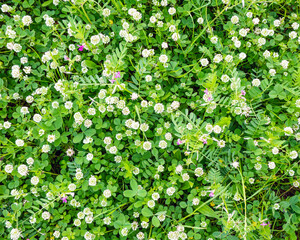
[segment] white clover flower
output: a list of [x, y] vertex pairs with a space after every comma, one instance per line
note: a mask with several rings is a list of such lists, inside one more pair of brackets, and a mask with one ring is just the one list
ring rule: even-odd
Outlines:
[[154, 108], [155, 112], [160, 114], [161, 113], [164, 111], [164, 105], [160, 103], [156, 103], [158, 104], [155, 104]]
[[71, 109], [73, 105], [74, 104], [70, 101], [67, 101], [67, 103], [66, 101], [64, 105], [66, 109]]
[[22, 18], [22, 22], [25, 26], [29, 26], [32, 22], [32, 20], [30, 16], [27, 15]]
[[109, 189], [105, 189], [107, 190], [104, 190], [103, 194], [105, 198], [107, 198], [111, 197], [111, 191]]
[[246, 18], [252, 18], [253, 17], [253, 13], [251, 12], [247, 12], [246, 16], [248, 17]]
[[76, 185], [73, 183], [72, 183], [68, 185], [68, 189], [71, 191], [75, 191], [76, 189]]
[[175, 32], [175, 33], [172, 34], [172, 37], [173, 41], [178, 41], [180, 38], [180, 34]]
[[260, 82], [261, 83], [259, 79], [254, 79], [253, 78], [252, 85], [257, 87], [260, 86]]
[[288, 173], [290, 176], [294, 176], [295, 172], [295, 171], [291, 169], [292, 170], [288, 170]]
[[50, 134], [49, 136], [48, 134], [47, 140], [49, 143], [53, 143], [56, 139], [55, 135], [54, 134]]
[[46, 26], [51, 27], [53, 26], [55, 22], [53, 18], [51, 17], [47, 17], [45, 20], [45, 22]]
[[91, 37], [91, 42], [93, 45], [97, 45], [100, 41], [100, 36], [99, 35], [95, 35]]
[[167, 142], [163, 140], [162, 139], [159, 143], [159, 147], [162, 149], [165, 149], [167, 146]]
[[45, 221], [46, 220], [50, 219], [51, 216], [49, 212], [45, 211], [42, 213], [42, 217]]
[[175, 188], [174, 187], [170, 187], [169, 189], [168, 187], [166, 191], [167, 195], [172, 196], [175, 192]]
[[216, 125], [215, 127], [214, 125], [213, 131], [218, 134], [221, 133], [222, 130], [220, 126]]
[[276, 20], [275, 19], [273, 23], [275, 27], [279, 27], [281, 23], [281, 21], [277, 19]]
[[283, 69], [287, 69], [288, 67], [289, 61], [285, 60], [282, 60], [280, 64], [283, 68]]
[[150, 19], [150, 21], [153, 25], [157, 20], [155, 16], [151, 16]]
[[121, 235], [123, 236], [127, 236], [128, 234], [128, 229], [127, 228], [123, 228], [121, 231]]
[[279, 151], [277, 147], [275, 147], [272, 149], [272, 153], [275, 155], [279, 153]]
[[255, 25], [259, 24], [260, 20], [258, 18], [254, 18], [252, 21], [254, 25]]
[[298, 155], [297, 151], [293, 150], [295, 151], [291, 151], [289, 155], [289, 156], [291, 159], [295, 159], [299, 156]]
[[163, 222], [165, 219], [165, 215], [163, 214], [162, 214], [158, 215], [157, 219], [158, 218], [160, 222]]
[[297, 32], [293, 31], [289, 33], [289, 38], [291, 39], [293, 39], [297, 38]]
[[239, 21], [238, 15], [237, 17], [236, 15], [231, 17], [231, 21], [233, 24], [237, 24]]
[[239, 162], [236, 161], [232, 163], [232, 165], [234, 168], [238, 168], [239, 166]]
[[269, 35], [270, 31], [269, 29], [265, 28], [264, 28], [261, 30], [261, 34], [266, 37], [267, 36]]
[[71, 148], [69, 148], [66, 152], [67, 156], [69, 156], [69, 157], [73, 155], [75, 153], [73, 149]]
[[116, 154], [117, 152], [118, 151], [116, 146], [113, 146], [109, 148], [109, 152], [112, 154]]
[[136, 11], [133, 15], [133, 19], [137, 21], [138, 21], [142, 18], [142, 14], [140, 12]]
[[204, 173], [202, 168], [200, 167], [199, 167], [194, 170], [195, 176], [199, 177], [203, 175], [203, 173]]
[[79, 180], [83, 178], [83, 173], [81, 172], [76, 172], [75, 177], [78, 181]]
[[10, 5], [4, 4], [1, 6], [1, 11], [4, 12], [10, 12], [12, 9], [12, 7], [8, 6]]
[[255, 167], [256, 170], [261, 170], [262, 166], [260, 163], [256, 163], [254, 167]]
[[13, 165], [11, 164], [7, 164], [4, 169], [6, 173], [11, 173], [13, 170]]
[[22, 114], [28, 114], [29, 112], [28, 107], [22, 107], [20, 111]]
[[236, 194], [235, 194], [233, 199], [236, 201], [240, 201], [241, 199], [240, 195], [237, 191]]
[[[13, 228], [10, 232], [10, 238], [13, 240], [18, 240], [21, 236], [21, 231], [16, 228]], [[3, 6], [2, 7], [3, 9]]]
[[151, 142], [147, 141], [146, 140], [143, 144], [143, 149], [147, 151], [151, 149], [152, 147], [152, 146]]
[[25, 146], [24, 145], [24, 141], [21, 139], [17, 139], [15, 142], [15, 144], [19, 147]]
[[239, 55], [239, 59], [242, 60], [246, 58], [248, 56], [243, 52], [242, 51]]
[[85, 213], [83, 212], [78, 212], [77, 215], [78, 219], [84, 219], [85, 215]]
[[275, 76], [276, 74], [276, 70], [274, 69], [270, 69], [269, 72], [271, 76]]
[[297, 188], [300, 186], [300, 185], [299, 181], [295, 181], [294, 183], [293, 181], [293, 186]]
[[55, 231], [53, 234], [53, 235], [55, 238], [59, 238], [60, 234], [60, 232], [59, 231]]
[[200, 201], [199, 198], [193, 198], [192, 203], [195, 207], [196, 206], [199, 205]]
[[74, 221], [74, 225], [77, 227], [81, 225], [81, 221], [79, 219], [75, 219]]
[[199, 17], [197, 20], [198, 24], [201, 24], [199, 25], [203, 24], [204, 20], [202, 17]]
[[270, 169], [274, 169], [276, 166], [277, 165], [273, 162], [269, 162], [268, 165], [268, 166]]
[[150, 55], [150, 53], [148, 49], [144, 49], [142, 52], [142, 56], [145, 58], [149, 57]]
[[148, 207], [150, 208], [154, 208], [155, 207], [155, 203], [154, 200], [149, 200], [147, 203]]
[[159, 57], [159, 61], [162, 63], [166, 63], [168, 60], [168, 56], [166, 55], [162, 55]]
[[47, 153], [51, 150], [50, 146], [46, 144], [47, 145], [43, 145], [42, 147], [42, 151], [43, 153]]
[[226, 55], [225, 60], [227, 62], [232, 62], [233, 60], [233, 56], [229, 55]]
[[267, 50], [265, 51], [264, 51], [263, 55], [265, 58], [269, 58], [271, 55], [271, 53]]
[[94, 218], [92, 215], [89, 215], [85, 217], [85, 221], [87, 224], [91, 224], [93, 222]]
[[216, 36], [214, 36], [210, 38], [211, 43], [216, 44], [218, 41], [218, 37]]
[[176, 9], [173, 7], [172, 7], [168, 9], [168, 13], [171, 15], [174, 15], [176, 13]]
[[298, 30], [299, 26], [299, 23], [295, 22], [291, 25], [294, 30]]
[[20, 52], [22, 50], [22, 46], [20, 44], [16, 44], [16, 42], [13, 47], [13, 50], [16, 52]]
[[206, 66], [210, 63], [209, 62], [207, 58], [203, 58], [205, 59], [200, 59], [200, 61], [201, 65], [205, 67]]
[[140, 126], [140, 130], [144, 132], [145, 132], [149, 129], [149, 125], [146, 123], [142, 123]]
[[109, 225], [111, 222], [111, 218], [109, 217], [105, 217], [103, 220], [104, 224]]
[[184, 181], [188, 181], [190, 178], [188, 173], [184, 173], [183, 175], [182, 173], [182, 180]]
[[183, 169], [182, 165], [178, 165], [175, 170], [175, 171], [177, 174], [181, 173]]
[[155, 192], [152, 194], [152, 199], [156, 201], [160, 198], [160, 197], [159, 193]]
[[293, 129], [290, 127], [285, 127], [284, 130], [285, 135], [287, 136], [291, 136], [293, 133]]
[[103, 9], [102, 13], [104, 17], [106, 17], [110, 16], [111, 11], [109, 10], [111, 9], [106, 8], [104, 9]]
[[89, 186], [96, 186], [97, 182], [97, 179], [92, 175], [89, 179]]

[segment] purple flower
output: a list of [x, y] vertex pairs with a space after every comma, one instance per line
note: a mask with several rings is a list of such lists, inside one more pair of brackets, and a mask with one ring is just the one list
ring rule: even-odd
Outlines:
[[78, 48], [79, 51], [83, 51], [84, 49], [84, 45], [76, 45], [80, 48]]
[[67, 197], [64, 197], [60, 199], [64, 202], [62, 203], [67, 203]]
[[205, 138], [203, 141], [203, 144], [207, 144], [207, 140]]
[[209, 94], [209, 92], [207, 88], [206, 89], [204, 92], [205, 94]]
[[177, 145], [183, 144], [183, 140], [182, 142], [179, 138], [177, 141]]
[[120, 72], [116, 72], [114, 76], [114, 78], [120, 78], [121, 77]]
[[112, 82], [110, 83], [113, 83], [117, 80], [112, 79], [108, 81]]
[[65, 55], [64, 55], [64, 60], [66, 61], [71, 59], [67, 56]]
[[261, 224], [259, 225], [263, 226], [267, 226], [268, 224], [264, 222]]
[[243, 89], [241, 92], [241, 95], [245, 96], [246, 93]]
[[210, 191], [212, 192], [209, 194], [209, 197], [214, 197], [214, 191]]

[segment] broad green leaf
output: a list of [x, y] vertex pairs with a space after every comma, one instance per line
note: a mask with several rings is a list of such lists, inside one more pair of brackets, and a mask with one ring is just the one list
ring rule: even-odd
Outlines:
[[89, 60], [85, 60], [85, 63], [88, 68], [93, 68], [91, 69], [96, 68], [97, 68], [98, 65], [94, 63], [94, 62]]
[[153, 213], [148, 207], [144, 207], [141, 212], [143, 216], [147, 217], [151, 217], [153, 214]]
[[130, 198], [135, 196], [136, 194], [134, 191], [130, 190], [125, 190], [123, 194], [124, 196]]
[[206, 216], [210, 217], [219, 218], [218, 216], [214, 211], [214, 210], [207, 205], [205, 205], [199, 209], [198, 210], [199, 212]]
[[130, 183], [131, 189], [135, 192], [139, 191], [138, 190], [138, 185], [136, 181], [137, 180], [131, 179]]
[[155, 227], [159, 227], [160, 225], [160, 221], [159, 220], [155, 215], [152, 219], [152, 223]]
[[83, 138], [83, 133], [81, 133], [77, 134], [73, 139], [74, 144], [75, 143], [79, 143]]

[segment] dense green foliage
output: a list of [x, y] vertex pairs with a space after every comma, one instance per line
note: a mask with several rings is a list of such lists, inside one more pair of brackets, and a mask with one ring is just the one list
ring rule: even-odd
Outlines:
[[0, 231], [1, 239], [86, 239], [171, 239], [235, 240], [240, 239], [299, 239], [300, 207], [300, 172], [298, 155], [300, 150], [300, 36], [300, 4], [298, 0], [259, 1], [255, 0], [126, 0], [7, 0], [1, 2], [0, 29]]

